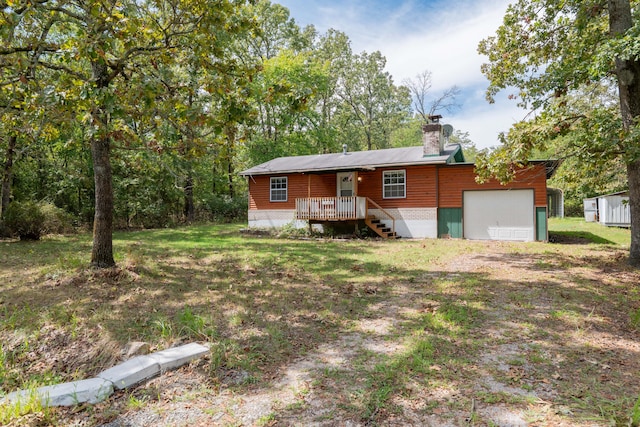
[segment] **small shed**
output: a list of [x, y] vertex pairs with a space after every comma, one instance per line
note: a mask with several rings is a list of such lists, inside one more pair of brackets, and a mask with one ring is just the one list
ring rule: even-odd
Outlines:
[[598, 211], [597, 198], [589, 198], [587, 199], [583, 199], [584, 217], [586, 222], [598, 222]]
[[598, 205], [598, 217], [601, 224], [606, 226], [621, 227], [630, 227], [631, 223], [631, 218], [628, 191], [599, 196], [597, 197]]
[[599, 196], [583, 200], [584, 206], [584, 214], [586, 222], [598, 222], [604, 226], [619, 227], [630, 227], [631, 219], [628, 190]]

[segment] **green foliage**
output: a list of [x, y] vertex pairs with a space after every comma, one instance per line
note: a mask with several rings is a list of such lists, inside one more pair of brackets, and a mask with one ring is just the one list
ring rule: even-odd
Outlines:
[[640, 397], [639, 395], [638, 399], [635, 404], [631, 411], [630, 420], [630, 426], [632, 427], [636, 427], [640, 426]]
[[453, 134], [450, 138], [450, 142], [460, 144], [462, 148], [464, 156], [466, 162], [474, 162], [479, 154], [480, 150], [476, 146], [474, 142], [470, 138], [468, 132], [464, 132], [459, 130], [455, 130]]
[[[117, 272], [78, 271], [77, 265], [61, 265], [60, 259], [85, 259], [89, 235], [57, 236], [35, 244], [1, 243], [0, 248], [4, 276], [0, 308], [0, 371], [2, 392], [10, 392], [34, 379], [39, 387], [51, 379], [30, 376], [41, 364], [26, 363], [42, 351], [69, 356], [76, 349], [114, 348], [116, 356], [127, 341], [143, 340], [160, 349], [186, 335], [211, 344], [210, 375], [226, 385], [256, 382], [270, 388], [273, 374], [304, 359], [318, 362], [311, 382], [301, 382], [313, 392], [329, 390], [341, 419], [386, 424], [409, 402], [444, 414], [469, 408], [473, 396], [479, 401], [523, 399], [519, 392], [501, 395], [484, 388], [486, 375], [508, 375], [495, 365], [506, 362], [526, 368], [526, 379], [495, 377], [502, 384], [518, 387], [537, 383], [561, 370], [571, 373], [554, 379], [554, 387], [566, 411], [559, 415], [567, 423], [610, 423], [609, 413], [600, 413], [598, 405], [616, 406], [616, 415], [627, 424], [633, 402], [628, 390], [633, 381], [592, 381], [605, 364], [610, 378], [627, 378], [628, 366], [600, 350], [602, 337], [590, 327], [580, 331], [546, 315], [572, 311], [587, 326], [639, 308], [635, 277], [619, 260], [608, 259], [606, 253], [623, 253], [620, 246], [597, 244], [506, 243], [496, 248], [487, 265], [503, 260], [513, 277], [491, 268], [460, 269], [452, 260], [486, 257], [486, 243], [465, 240], [375, 241], [288, 240], [243, 235], [240, 224], [115, 233], [116, 255], [135, 247], [139, 266]], [[629, 230], [610, 229], [581, 221], [551, 219], [552, 230], [580, 229], [614, 242], [622, 235], [620, 245], [629, 245]], [[99, 371], [93, 362], [79, 366], [64, 360], [56, 369], [62, 381], [80, 377], [89, 378]], [[48, 343], [44, 338], [45, 325], [74, 322], [78, 324]], [[201, 384], [183, 398], [208, 398], [221, 384]], [[608, 345], [615, 345], [617, 336], [629, 336], [628, 322], [611, 323]], [[605, 268], [626, 273], [611, 275], [606, 293], [600, 281], [593, 281]], [[93, 414], [91, 405], [73, 410], [74, 420], [86, 421]], [[446, 398], [463, 387], [470, 392], [453, 400]], [[531, 286], [531, 272], [546, 286]], [[278, 409], [278, 417], [295, 417], [290, 411]], [[578, 334], [583, 344], [565, 347]], [[69, 306], [68, 300], [78, 295], [78, 286], [86, 291]], [[548, 409], [540, 407], [535, 416], [544, 419]], [[575, 390], [586, 391], [585, 399], [575, 399]], [[72, 331], [77, 329], [81, 342], [72, 341]], [[327, 355], [326, 347], [346, 350]], [[500, 337], [486, 335], [497, 327]], [[427, 394], [438, 389], [442, 399]], [[112, 310], [114, 294], [118, 299], [117, 310]], [[566, 358], [557, 365], [557, 352]], [[226, 400], [230, 409], [237, 401]], [[32, 419], [14, 421], [21, 425]]]
[[420, 145], [422, 140], [422, 132], [421, 128], [422, 124], [421, 118], [414, 117], [404, 123], [403, 126], [393, 130], [390, 136], [390, 146], [395, 147], [407, 147]]
[[389, 148], [390, 144], [390, 134], [410, 117], [411, 96], [408, 88], [401, 86], [396, 86], [391, 75], [384, 71], [386, 64], [386, 58], [377, 50], [370, 54], [364, 52], [358, 55], [348, 55], [346, 61], [345, 66], [340, 75], [342, 84], [337, 91], [339, 98], [345, 101], [340, 105], [338, 113], [343, 125], [350, 134], [346, 141], [353, 141], [358, 149], [363, 149], [367, 150]]
[[640, 104], [634, 101], [640, 97], [640, 46], [637, 35], [640, 31], [637, 2], [630, 0], [609, 0], [605, 2], [573, 0], [519, 0], [508, 7], [503, 22], [494, 35], [479, 42], [478, 51], [490, 59], [481, 69], [490, 82], [486, 95], [490, 103], [502, 89], [517, 91], [509, 96], [535, 112], [530, 120], [518, 123], [505, 135], [500, 136], [502, 146], [490, 153], [480, 154], [478, 163], [481, 181], [493, 176], [502, 182], [513, 180], [517, 169], [524, 165], [536, 151], [561, 159], [574, 157], [580, 162], [582, 175], [579, 180], [597, 187], [598, 181], [589, 183], [589, 168], [602, 171], [611, 166], [625, 165], [630, 188], [633, 236], [630, 252], [630, 263], [640, 265], [640, 228], [636, 220], [639, 216], [635, 210], [640, 204], [637, 188], [640, 184]]
[[187, 337], [188, 339], [211, 340], [216, 336], [216, 331], [214, 327], [209, 325], [210, 322], [201, 315], [193, 312], [190, 307], [185, 307], [178, 315], [178, 323], [180, 327], [179, 335], [183, 337]]
[[68, 213], [61, 209], [50, 203], [39, 203], [27, 201], [23, 202], [14, 202], [10, 204], [5, 213], [4, 223], [7, 228], [7, 233], [19, 236], [21, 240], [39, 240], [43, 234], [66, 234], [74, 232], [73, 219]]
[[630, 242], [630, 233], [629, 229], [613, 227], [605, 227], [596, 222], [586, 222], [583, 217], [578, 218], [551, 218], [549, 221], [549, 228], [550, 240], [557, 236], [561, 238], [565, 237], [572, 239], [582, 240], [586, 242], [600, 244], [611, 244], [623, 247], [628, 247]]
[[626, 190], [627, 186], [625, 174], [626, 170], [619, 159], [614, 159], [608, 162], [587, 164], [574, 157], [564, 160], [548, 184], [549, 187], [562, 188], [564, 196], [564, 212], [567, 217], [583, 217], [584, 213], [583, 199], [605, 194]]
[[89, 9], [59, 0], [30, 4], [20, 0], [8, 3], [1, 13], [6, 44], [1, 54], [3, 70], [0, 80], [0, 104], [13, 107], [0, 109], [0, 165], [8, 155], [7, 135], [18, 135], [12, 172], [11, 198], [16, 201], [48, 200], [72, 216], [45, 227], [53, 232], [69, 232], [68, 223], [91, 228], [95, 215], [95, 171], [104, 171], [104, 165], [95, 166], [89, 146], [99, 140], [108, 145], [112, 179], [114, 228], [161, 228], [195, 220], [230, 221], [246, 217], [246, 182], [236, 171], [279, 156], [337, 152], [345, 142], [352, 150], [421, 144], [420, 125], [411, 121], [409, 90], [395, 83], [386, 70], [386, 59], [380, 52], [353, 54], [347, 34], [332, 29], [321, 35], [312, 27], [300, 28], [285, 7], [267, 0], [251, 1], [215, 0], [206, 6], [186, 0], [171, 4], [127, 0], [116, 5], [92, 4]]
[[[199, 3], [183, 0], [174, 3], [147, 1], [125, 1], [114, 4], [93, 3], [84, 6], [54, 0], [30, 5], [20, 1], [5, 4], [2, 13], [6, 45], [2, 51], [3, 74], [0, 78], [0, 104], [11, 107], [2, 109], [0, 131], [23, 135], [37, 148], [42, 142], [53, 143], [63, 152], [69, 145], [86, 154], [90, 146], [93, 166], [95, 199], [94, 240], [92, 265], [112, 266], [111, 244], [113, 205], [112, 148], [162, 151], [175, 150], [187, 165], [178, 170], [186, 177], [189, 172], [189, 162], [206, 152], [206, 148], [222, 134], [222, 128], [237, 122], [244, 116], [245, 101], [235, 97], [250, 80], [249, 72], [233, 58], [229, 48], [232, 37], [251, 30], [252, 20], [237, 12], [246, 6], [246, 1], [213, 0], [204, 7]], [[165, 225], [170, 216], [155, 200], [132, 207], [121, 201], [127, 225], [141, 207], [151, 206], [145, 217], [161, 214], [151, 219], [152, 226]], [[31, 201], [39, 188], [33, 185], [33, 191], [22, 197]], [[78, 212], [85, 210], [81, 205], [82, 192], [78, 190]], [[38, 163], [38, 172], [47, 171]]]
[[520, 90], [514, 95], [524, 106], [545, 107], [552, 99], [549, 94], [564, 94], [569, 90], [576, 89], [587, 81], [592, 80], [602, 71], [605, 76], [612, 67], [614, 57], [610, 55], [600, 57], [606, 60], [606, 65], [601, 62], [594, 68], [594, 54], [602, 49], [608, 40], [608, 25], [606, 9], [593, 3], [579, 0], [562, 1], [520, 0], [509, 6], [503, 20], [495, 35], [487, 38], [480, 42], [478, 51], [489, 58], [489, 62], [482, 66], [482, 71], [489, 79], [490, 85], [487, 91], [487, 99], [493, 102], [494, 96], [501, 90], [512, 86]]
[[41, 204], [34, 202], [14, 202], [9, 205], [4, 215], [4, 221], [6, 225], [13, 234], [18, 235], [21, 240], [39, 240], [41, 236], [45, 231], [45, 216]]
[[631, 319], [631, 323], [634, 328], [640, 328], [640, 308], [631, 313], [630, 317]]
[[24, 420], [22, 417], [27, 414], [40, 414], [39, 419], [43, 424], [52, 425], [58, 424], [55, 416], [55, 412], [50, 408], [42, 405], [41, 400], [34, 387], [32, 388], [23, 399], [10, 403], [3, 403], [0, 407], [0, 423], [3, 425], [14, 425], [14, 423]]
[[233, 197], [226, 195], [209, 195], [203, 202], [203, 210], [210, 216], [207, 218], [216, 222], [229, 222], [242, 221], [246, 219], [248, 206], [248, 200], [246, 196]]
[[309, 237], [309, 231], [307, 227], [300, 228], [296, 226], [295, 222], [291, 221], [293, 222], [288, 223], [281, 227], [277, 231], [277, 236], [281, 238], [288, 238], [305, 237]]
[[66, 234], [73, 233], [75, 230], [73, 226], [73, 219], [71, 215], [64, 210], [57, 207], [50, 203], [44, 203], [39, 206], [44, 218], [43, 230], [48, 234]]

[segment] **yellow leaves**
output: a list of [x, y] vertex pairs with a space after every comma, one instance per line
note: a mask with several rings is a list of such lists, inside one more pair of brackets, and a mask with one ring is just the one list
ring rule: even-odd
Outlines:
[[42, 124], [40, 136], [47, 142], [54, 141], [60, 137], [60, 132], [59, 127], [48, 121]]

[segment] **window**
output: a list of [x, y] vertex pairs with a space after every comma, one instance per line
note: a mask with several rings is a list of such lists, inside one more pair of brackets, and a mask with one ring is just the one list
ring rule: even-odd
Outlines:
[[394, 198], [406, 198], [406, 170], [396, 170], [394, 171], [387, 171], [383, 172], [383, 198], [387, 199]]
[[270, 202], [287, 202], [287, 177], [272, 177], [270, 180]]

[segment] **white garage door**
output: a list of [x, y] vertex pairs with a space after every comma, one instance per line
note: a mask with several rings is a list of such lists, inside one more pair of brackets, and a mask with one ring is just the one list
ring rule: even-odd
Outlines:
[[534, 190], [490, 190], [488, 191], [464, 191], [463, 196], [463, 228], [464, 238], [479, 240], [499, 240], [534, 241]]

